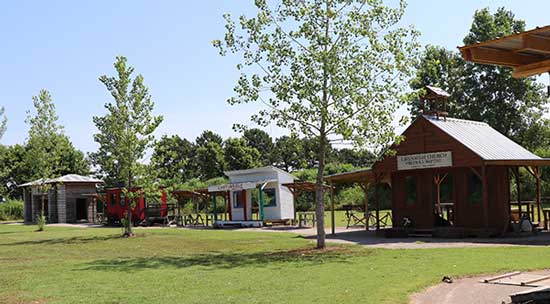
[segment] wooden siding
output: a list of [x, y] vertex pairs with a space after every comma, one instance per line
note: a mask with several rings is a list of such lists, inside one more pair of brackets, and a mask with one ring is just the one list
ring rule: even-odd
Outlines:
[[[453, 167], [397, 171], [397, 156], [389, 156], [378, 162], [373, 166], [375, 173], [382, 173], [391, 176], [392, 194], [392, 205], [393, 219], [396, 227], [402, 226], [403, 218], [406, 217], [412, 220], [415, 229], [434, 229], [436, 218], [434, 208], [437, 200], [434, 181], [434, 175], [439, 174], [449, 174], [453, 179], [453, 191], [451, 199], [454, 203], [454, 226], [471, 229], [482, 229], [489, 228], [495, 231], [503, 231], [509, 219], [509, 207], [510, 195], [509, 176], [507, 167], [501, 166], [487, 166], [488, 196], [488, 227], [485, 227], [483, 202], [468, 202], [468, 177], [474, 174], [471, 168], [481, 172], [482, 161], [480, 157], [422, 117], [420, 117], [402, 134], [406, 137], [401, 144], [393, 147], [396, 155], [402, 155], [437, 152], [452, 151]], [[415, 202], [407, 204], [405, 181], [407, 176], [415, 176], [417, 189]]]
[[[482, 162], [481, 158], [456, 140], [445, 133], [425, 119], [421, 115], [403, 134], [404, 138], [403, 142], [397, 146], [393, 146], [392, 150], [396, 151], [395, 155], [403, 155], [435, 152], [452, 151], [453, 167], [474, 167], [481, 166]], [[389, 156], [374, 164], [373, 168], [375, 172], [393, 172], [397, 171], [397, 160], [396, 156]]]

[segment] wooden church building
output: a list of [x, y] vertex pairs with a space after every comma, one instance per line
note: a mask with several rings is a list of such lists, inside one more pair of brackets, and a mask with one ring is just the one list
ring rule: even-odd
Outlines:
[[[483, 122], [458, 119], [447, 117], [445, 106], [448, 94], [439, 88], [427, 87], [427, 93], [423, 99], [423, 113], [403, 132], [404, 140], [391, 148], [394, 153], [385, 157], [373, 165], [372, 170], [375, 181], [387, 180], [391, 183], [392, 199], [392, 220], [394, 228], [410, 227], [417, 230], [433, 231], [439, 229], [443, 231], [460, 231], [459, 236], [474, 235], [494, 235], [501, 234], [511, 229], [512, 222], [528, 215], [530, 222], [536, 226], [543, 219], [540, 190], [540, 166], [550, 165], [550, 159], [543, 159], [532, 153]], [[524, 181], [519, 180], [519, 170], [521, 166], [533, 175], [536, 182], [536, 198], [534, 202], [524, 202], [518, 186], [516, 198], [511, 196], [511, 179], [515, 177], [517, 186]]]

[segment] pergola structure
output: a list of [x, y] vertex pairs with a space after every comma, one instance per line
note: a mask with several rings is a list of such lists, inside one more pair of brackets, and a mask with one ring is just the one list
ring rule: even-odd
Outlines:
[[[296, 221], [297, 217], [296, 216], [296, 201], [299, 195], [304, 192], [310, 192], [314, 193], [316, 189], [316, 183], [307, 181], [296, 181], [294, 182], [281, 184], [288, 188], [293, 195], [294, 213], [294, 220]], [[331, 193], [332, 215], [332, 221], [334, 226], [334, 202], [332, 198], [332, 191]], [[323, 185], [323, 193], [333, 188], [327, 185]], [[333, 228], [332, 234], [335, 233]]]
[[477, 63], [484, 64], [504, 66], [513, 68], [512, 77], [519, 78], [527, 77], [547, 72], [550, 72], [550, 26], [544, 26], [531, 30], [507, 36], [497, 39], [459, 47], [460, 52], [465, 60]]
[[209, 191], [207, 187], [202, 189], [198, 189], [193, 192], [195, 192], [200, 194], [201, 195], [206, 198], [210, 198], [212, 199], [213, 207], [213, 211], [214, 221], [217, 220], [217, 197], [222, 197], [224, 200], [225, 209], [224, 212], [224, 217], [227, 217], [227, 214], [229, 214], [229, 220], [232, 220], [231, 212], [229, 212], [230, 208], [229, 203], [230, 205], [230, 191]]
[[374, 184], [375, 188], [374, 203], [376, 208], [375, 212], [376, 224], [376, 229], [380, 230], [380, 225], [379, 202], [377, 192], [378, 184], [385, 182], [389, 183], [388, 176], [382, 173], [376, 173], [369, 169], [360, 170], [335, 174], [326, 176], [324, 181], [328, 182], [331, 190], [331, 200], [332, 234], [335, 234], [334, 210], [334, 199], [333, 190], [335, 184], [356, 184], [363, 190], [365, 199], [364, 204], [364, 211], [366, 220], [365, 229], [368, 230], [368, 216], [369, 210], [368, 191], [370, 186]]

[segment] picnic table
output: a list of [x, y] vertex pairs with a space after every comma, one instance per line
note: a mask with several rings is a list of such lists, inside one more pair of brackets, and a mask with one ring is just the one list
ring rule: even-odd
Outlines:
[[[316, 217], [315, 212], [299, 212], [297, 213], [298, 217], [298, 225], [300, 228], [303, 227], [315, 227], [316, 219]], [[311, 225], [308, 225], [308, 223], [311, 223]]]

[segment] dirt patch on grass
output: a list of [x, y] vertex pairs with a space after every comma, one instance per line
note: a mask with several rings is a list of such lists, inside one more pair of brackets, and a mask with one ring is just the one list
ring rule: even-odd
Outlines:
[[0, 295], [1, 300], [2, 298], [2, 303], [9, 304], [45, 304], [49, 301], [45, 299], [27, 300], [22, 299], [22, 294], [11, 293], [9, 294], [4, 294]]

